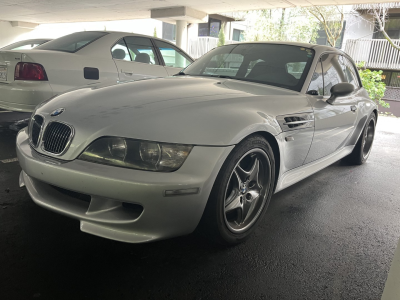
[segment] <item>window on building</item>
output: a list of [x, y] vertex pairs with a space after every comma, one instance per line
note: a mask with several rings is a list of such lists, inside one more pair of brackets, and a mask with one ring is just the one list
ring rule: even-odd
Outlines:
[[233, 41], [243, 41], [244, 39], [244, 31], [242, 30], [237, 29], [233, 29], [233, 33], [232, 38]]
[[[321, 24], [320, 30], [319, 28], [317, 35], [316, 42], [319, 45], [330, 45], [328, 42], [327, 35], [325, 29], [324, 29]], [[344, 21], [343, 28], [341, 33], [340, 36], [336, 42], [335, 48], [341, 49], [343, 41], [343, 38], [345, 30], [346, 25], [346, 21]]]
[[[393, 16], [390, 16], [388, 20], [386, 21], [385, 26], [385, 30], [391, 39], [399, 39], [400, 37], [400, 15], [396, 16], [397, 15]], [[385, 38], [382, 32], [376, 30], [373, 36], [373, 39], [383, 39]], [[377, 29], [378, 25], [376, 25]]]
[[208, 23], [199, 23], [198, 32], [198, 36], [203, 36], [218, 37], [219, 32], [221, 27], [221, 21], [216, 19], [210, 18]]
[[166, 40], [173, 41], [177, 40], [176, 39], [176, 25], [163, 22], [162, 25], [162, 38]]

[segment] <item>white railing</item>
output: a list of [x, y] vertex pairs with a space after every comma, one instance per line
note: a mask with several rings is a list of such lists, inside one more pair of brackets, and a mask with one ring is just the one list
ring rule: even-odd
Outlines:
[[[196, 37], [198, 38], [191, 39], [189, 40], [188, 47], [188, 54], [194, 58], [195, 59], [196, 59], [200, 57], [218, 45], [218, 38], [210, 37]], [[235, 41], [226, 40], [224, 44], [228, 44], [235, 43]]]
[[[356, 40], [347, 40], [345, 50], [345, 52], [351, 56], [356, 63], [365, 62], [365, 66], [368, 68], [381, 69], [400, 69], [400, 51], [391, 46], [386, 39], [360, 39]], [[400, 40], [392, 40], [396, 45], [400, 46]]]

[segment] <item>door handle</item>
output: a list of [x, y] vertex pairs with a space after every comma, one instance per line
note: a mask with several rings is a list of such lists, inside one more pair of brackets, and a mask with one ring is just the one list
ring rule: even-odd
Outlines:
[[357, 110], [357, 106], [353, 105], [351, 107], [351, 111], [354, 112]]
[[121, 70], [122, 73], [130, 75], [133, 75], [133, 71], [125, 70]]
[[290, 125], [303, 124], [315, 121], [313, 120], [302, 120], [300, 121], [295, 121], [283, 123], [283, 125]]

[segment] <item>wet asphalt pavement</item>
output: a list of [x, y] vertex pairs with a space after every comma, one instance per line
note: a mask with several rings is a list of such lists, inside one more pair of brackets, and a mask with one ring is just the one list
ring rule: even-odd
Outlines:
[[[147, 244], [126, 244], [105, 239], [80, 232], [79, 222], [46, 210], [34, 204], [24, 188], [18, 188], [18, 177], [20, 170], [18, 162], [0, 163], [0, 299], [319, 299], [380, 299], [397, 243], [400, 237], [400, 119], [381, 118], [370, 158], [365, 165], [354, 167], [339, 162], [283, 191], [273, 197], [265, 218], [252, 237], [244, 244], [231, 248], [225, 248], [213, 245], [199, 236], [193, 235]], [[15, 133], [3, 129], [0, 133], [0, 160], [16, 157], [14, 144]]]

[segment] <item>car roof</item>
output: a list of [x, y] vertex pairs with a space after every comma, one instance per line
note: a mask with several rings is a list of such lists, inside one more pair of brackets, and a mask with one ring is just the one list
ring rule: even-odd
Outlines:
[[234, 43], [226, 45], [225, 46], [231, 45], [250, 44], [269, 44], [288, 45], [309, 48], [317, 50], [319, 52], [332, 51], [340, 53], [342, 53], [342, 51], [336, 48], [334, 48], [330, 46], [313, 44], [309, 43], [294, 42], [280, 41], [256, 41], [254, 42], [242, 42]]

